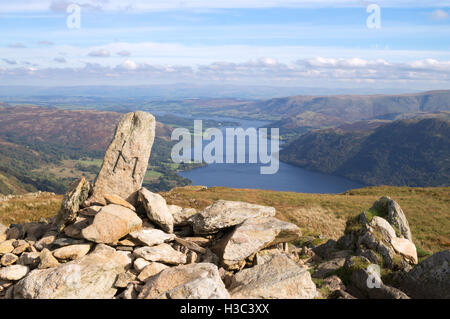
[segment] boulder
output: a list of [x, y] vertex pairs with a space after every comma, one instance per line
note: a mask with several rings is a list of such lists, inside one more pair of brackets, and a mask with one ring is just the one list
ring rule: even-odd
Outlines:
[[199, 263], [174, 267], [164, 270], [157, 275], [148, 279], [146, 283], [138, 297], [140, 299], [225, 299], [229, 298], [229, 294], [226, 289], [224, 284], [221, 280], [217, 266], [207, 263]]
[[19, 280], [26, 276], [27, 275], [29, 271], [29, 267], [22, 265], [12, 265], [6, 267], [0, 268], [0, 280], [9, 280], [14, 281]]
[[399, 254], [404, 258], [411, 264], [416, 264], [418, 263], [418, 259], [416, 247], [411, 241], [405, 238], [401, 238], [395, 237], [396, 238], [391, 238], [391, 244], [395, 252]]
[[61, 206], [55, 221], [56, 226], [58, 231], [62, 231], [66, 225], [75, 221], [78, 215], [80, 209], [80, 205], [87, 199], [91, 190], [91, 185], [85, 178], [81, 178], [72, 185], [70, 189], [66, 194], [63, 199]]
[[61, 260], [75, 260], [80, 258], [84, 256], [89, 252], [91, 248], [91, 244], [81, 244], [77, 245], [72, 245], [59, 248], [53, 251], [53, 256]]
[[128, 201], [133, 202], [134, 193], [140, 189], [146, 172], [151, 151], [155, 136], [155, 119], [150, 113], [140, 112], [128, 113], [122, 116], [116, 129], [114, 137], [105, 154], [104, 160], [100, 171], [95, 181], [92, 195], [88, 200], [88, 205], [96, 203], [105, 205], [106, 203], [104, 196], [112, 194], [116, 195]]
[[252, 218], [246, 219], [243, 223], [239, 225], [227, 236], [223, 239], [216, 250], [223, 261], [224, 266], [228, 269], [238, 269], [242, 267], [243, 263], [246, 258], [267, 247], [294, 240], [301, 236], [301, 231], [296, 225], [276, 219], [272, 217], [263, 217], [259, 218]]
[[173, 265], [186, 264], [186, 256], [180, 252], [173, 249], [170, 245], [164, 243], [156, 246], [148, 247], [149, 246], [139, 248], [134, 251], [134, 255], [139, 258], [140, 257], [148, 261], [156, 262], [160, 262]]
[[275, 256], [269, 261], [261, 265], [254, 266], [254, 267], [242, 270], [233, 277], [229, 290], [232, 298], [243, 299], [311, 299], [316, 297], [318, 293], [309, 273], [306, 269], [299, 266], [292, 260], [283, 254], [280, 254]]
[[238, 225], [250, 218], [265, 217], [271, 217], [275, 216], [275, 208], [247, 203], [244, 202], [219, 200], [215, 202], [197, 214], [191, 217], [190, 221], [196, 234], [210, 234], [217, 233], [219, 230]]
[[417, 264], [412, 270], [407, 273], [401, 281], [400, 288], [413, 298], [426, 299], [450, 299], [450, 250], [445, 250], [440, 252], [436, 253]]
[[136, 213], [129, 209], [118, 205], [108, 205], [103, 208], [94, 218], [93, 224], [82, 230], [82, 236], [86, 239], [98, 243], [107, 243], [112, 244], [117, 242], [121, 238], [132, 232], [141, 228], [142, 224], [142, 220], [138, 217]]
[[138, 205], [140, 205], [145, 212], [150, 221], [155, 223], [163, 230], [172, 234], [174, 225], [172, 215], [171, 215], [167, 206], [166, 201], [161, 195], [151, 192], [144, 188], [141, 188], [138, 194]]
[[394, 228], [398, 230], [399, 234], [397, 235], [412, 241], [412, 237], [410, 228], [406, 217], [400, 206], [393, 200], [388, 197], [382, 197], [373, 204], [372, 208], [382, 213], [385, 218]]
[[26, 277], [17, 283], [14, 288], [14, 298], [19, 299], [109, 299], [116, 295], [117, 290], [114, 286], [117, 276], [125, 271], [125, 269], [129, 264], [128, 258], [116, 252], [113, 248], [103, 245], [98, 245], [94, 252], [77, 260], [66, 263], [54, 268], [39, 270], [34, 270]]
[[158, 229], [140, 229], [142, 230], [135, 231], [129, 234], [132, 238], [136, 239], [148, 246], [152, 246], [161, 244], [167, 242], [172, 241], [175, 239], [175, 235], [171, 234], [168, 234]]

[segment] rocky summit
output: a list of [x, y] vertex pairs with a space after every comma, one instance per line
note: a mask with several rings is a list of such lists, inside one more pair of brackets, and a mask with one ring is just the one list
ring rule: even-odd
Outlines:
[[199, 211], [194, 208], [169, 205], [163, 197], [142, 187], [142, 180], [147, 167], [154, 136], [154, 118], [149, 113], [137, 112], [124, 115], [116, 130], [114, 138], [106, 153], [102, 168], [93, 186], [81, 177], [64, 197], [59, 213], [50, 219], [24, 224], [0, 225], [0, 298], [33, 299], [87, 298], [104, 299], [210, 299], [214, 298], [289, 299], [334, 298], [344, 299], [363, 298], [449, 298], [450, 285], [449, 258], [450, 251], [444, 251], [420, 261], [406, 217], [399, 204], [387, 197], [382, 197], [369, 209], [347, 222], [345, 233], [339, 240], [329, 240], [319, 244], [314, 236], [307, 241], [299, 226], [278, 218], [276, 208], [238, 201], [217, 200], [211, 205]]

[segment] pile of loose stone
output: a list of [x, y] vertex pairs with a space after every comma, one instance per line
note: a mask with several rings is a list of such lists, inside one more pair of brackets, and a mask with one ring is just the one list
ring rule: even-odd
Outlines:
[[137, 112], [124, 115], [116, 130], [115, 136], [105, 155], [104, 162], [93, 186], [83, 178], [76, 182], [64, 198], [58, 215], [46, 222], [23, 224], [0, 228], [0, 296], [6, 298], [232, 298], [313, 298], [317, 296], [316, 288], [307, 269], [296, 263], [294, 255], [287, 253], [285, 243], [296, 239], [302, 234], [296, 225], [275, 219], [275, 208], [241, 202], [220, 200], [201, 211], [167, 204], [163, 197], [141, 187], [154, 138], [154, 117], [147, 113]]
[[[370, 210], [349, 221], [345, 234], [338, 241], [330, 240], [320, 245], [314, 244], [315, 238], [301, 237], [296, 247], [288, 243], [300, 238], [302, 231], [295, 225], [275, 218], [275, 208], [242, 202], [218, 200], [201, 211], [167, 204], [163, 197], [141, 187], [147, 167], [155, 132], [155, 118], [147, 113], [137, 112], [124, 115], [118, 126], [113, 140], [106, 153], [102, 167], [93, 186], [83, 178], [76, 182], [64, 198], [58, 215], [46, 221], [7, 226], [0, 225], [0, 298], [144, 298], [358, 298], [450, 298], [450, 250], [439, 252], [419, 263], [406, 216], [396, 202], [387, 197], [379, 198]], [[375, 264], [395, 279], [396, 287], [383, 283], [380, 274], [372, 271]]]

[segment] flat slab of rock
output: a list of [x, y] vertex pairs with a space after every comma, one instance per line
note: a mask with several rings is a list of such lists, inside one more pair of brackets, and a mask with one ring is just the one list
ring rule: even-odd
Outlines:
[[14, 281], [19, 280], [26, 276], [27, 275], [29, 271], [29, 267], [22, 265], [13, 265], [9, 266], [0, 268], [0, 280], [9, 280]]
[[85, 256], [78, 260], [66, 263], [54, 268], [42, 270], [34, 270], [26, 277], [17, 283], [14, 289], [14, 298], [21, 299], [110, 299], [116, 294], [117, 290], [114, 286], [117, 276], [125, 271], [125, 267], [129, 266], [129, 259], [125, 256], [116, 252], [113, 248], [102, 245], [98, 245], [92, 254]]
[[138, 204], [144, 209], [146, 214], [150, 221], [158, 225], [163, 230], [169, 233], [173, 233], [174, 222], [172, 215], [169, 211], [166, 201], [161, 195], [151, 192], [144, 188], [139, 190], [138, 197]]
[[129, 234], [132, 238], [136, 239], [143, 243], [147, 246], [152, 246], [161, 244], [167, 242], [172, 241], [176, 238], [174, 234], [168, 234], [158, 229], [140, 229], [142, 230], [135, 231]]
[[242, 270], [233, 276], [229, 290], [232, 298], [241, 299], [311, 299], [317, 296], [316, 286], [312, 280], [310, 274], [306, 269], [299, 266], [287, 256], [281, 254], [274, 257], [266, 263]]
[[128, 113], [122, 116], [116, 129], [114, 137], [106, 152], [102, 166], [94, 184], [93, 193], [87, 202], [94, 203], [106, 204], [104, 197], [106, 195], [116, 195], [126, 200], [130, 200], [134, 193], [140, 189], [146, 172], [151, 151], [155, 136], [155, 119], [150, 113], [140, 112]]
[[135, 207], [120, 197], [116, 195], [105, 195], [104, 197], [106, 202], [108, 205], [111, 204], [120, 205], [135, 211]]
[[59, 248], [53, 251], [53, 256], [61, 260], [68, 260], [66, 259], [74, 260], [78, 259], [84, 256], [89, 252], [91, 248], [91, 244], [81, 244], [77, 245], [72, 245]]
[[183, 253], [177, 251], [167, 244], [164, 243], [156, 246], [148, 247], [149, 246], [139, 248], [133, 251], [136, 257], [140, 257], [148, 261], [156, 262], [160, 262], [173, 265], [186, 264], [186, 255], [182, 254]]
[[273, 217], [264, 217], [262, 218], [250, 218], [246, 220], [227, 236], [222, 240], [222, 247], [218, 248], [222, 252], [221, 256], [224, 264], [228, 269], [237, 269], [242, 268], [240, 264], [245, 263], [245, 259], [255, 253], [267, 247], [275, 245], [280, 243], [293, 241], [302, 235], [299, 227], [291, 223], [282, 221]]
[[174, 267], [164, 270], [157, 275], [149, 279], [139, 295], [138, 299], [228, 299], [229, 295], [220, 277], [217, 266], [207, 263], [199, 263], [195, 264], [185, 265]]
[[81, 231], [83, 238], [98, 243], [116, 243], [121, 238], [134, 231], [139, 230], [142, 226], [142, 221], [134, 211], [119, 205], [108, 205], [103, 208], [95, 217], [92, 225], [89, 226]]
[[243, 202], [219, 200], [214, 203], [195, 215], [191, 217], [190, 221], [196, 234], [212, 234], [218, 232], [219, 230], [231, 227], [240, 224], [247, 219], [261, 217], [274, 217], [276, 212], [275, 208], [271, 207], [252, 204]]
[[55, 223], [58, 231], [62, 231], [66, 225], [75, 221], [78, 215], [80, 209], [80, 205], [87, 199], [91, 191], [91, 185], [85, 178], [81, 178], [73, 184], [71, 188], [68, 193], [64, 196], [61, 206], [60, 210], [56, 218]]

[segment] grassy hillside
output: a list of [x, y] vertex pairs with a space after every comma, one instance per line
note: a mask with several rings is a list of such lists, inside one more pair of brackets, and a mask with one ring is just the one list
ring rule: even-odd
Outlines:
[[409, 120], [396, 121], [379, 127], [371, 131], [346, 131], [339, 129], [331, 129], [311, 132], [302, 136], [285, 147], [280, 154], [281, 160], [310, 169], [342, 176], [371, 185], [422, 186], [448, 186], [450, 182], [450, 120], [439, 119]]
[[[278, 217], [284, 220], [293, 222], [302, 228], [304, 235], [321, 235], [324, 239], [331, 238], [336, 239], [343, 234], [346, 220], [371, 207], [374, 201], [383, 196], [388, 195], [400, 204], [408, 218], [416, 245], [428, 251], [436, 252], [450, 247], [450, 188], [371, 187], [348, 191], [344, 194], [337, 195], [325, 194], [309, 194], [242, 189], [233, 189], [221, 187], [206, 188], [189, 186], [181, 188], [177, 188], [162, 194], [169, 204], [175, 204], [186, 207], [194, 207], [201, 209], [219, 199], [245, 201], [257, 204], [268, 205], [276, 207]], [[57, 213], [62, 196], [54, 196], [46, 194], [36, 198], [19, 198], [0, 203], [0, 222], [6, 224], [28, 221], [36, 221], [42, 217], [49, 218]]]

